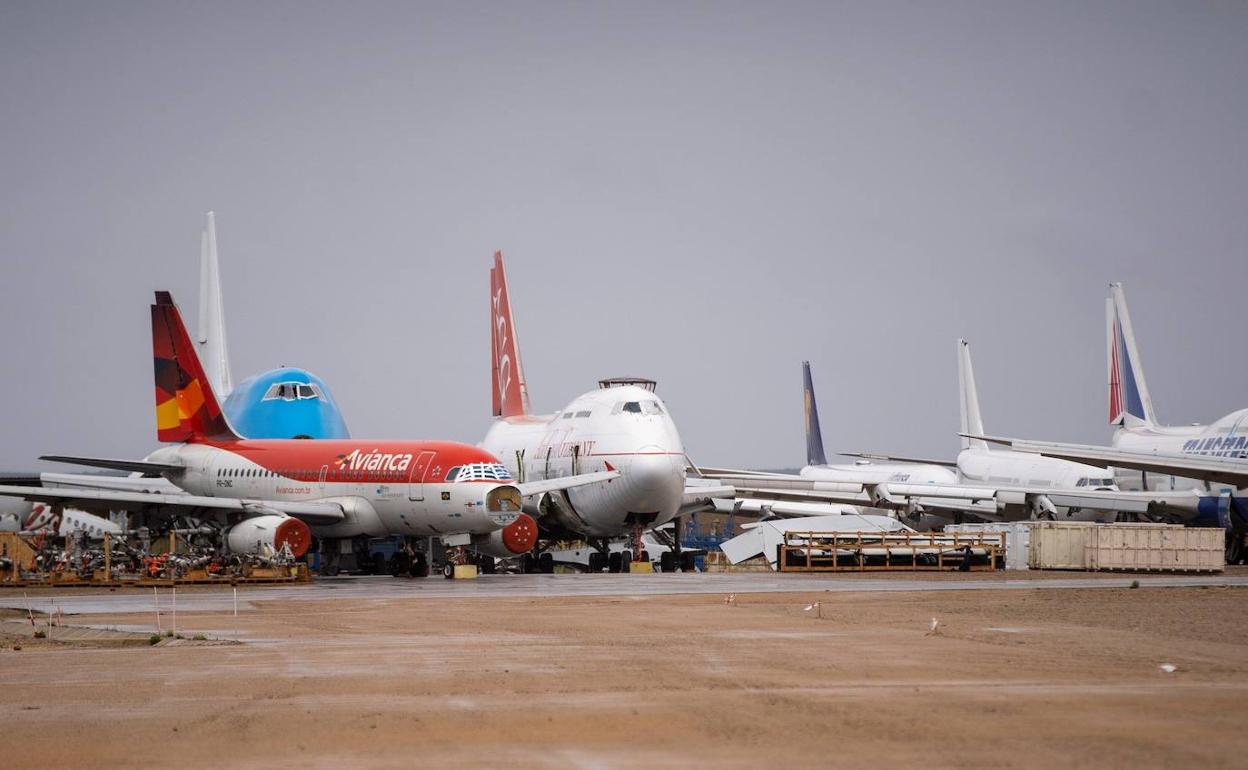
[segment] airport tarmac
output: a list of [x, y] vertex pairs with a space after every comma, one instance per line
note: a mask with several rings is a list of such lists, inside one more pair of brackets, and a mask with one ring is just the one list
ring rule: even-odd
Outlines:
[[[338, 578], [309, 585], [242, 590], [236, 618], [229, 588], [178, 590], [177, 630], [183, 637], [153, 647], [39, 639], [0, 636], [0, 737], [5, 767], [259, 767], [402, 766], [599, 768], [825, 766], [863, 763], [932, 767], [1241, 766], [1248, 740], [1241, 726], [1248, 713], [1248, 593], [1244, 574], [1203, 577], [992, 575], [785, 576], [768, 574], [491, 576], [469, 581]], [[66, 623], [135, 632], [173, 625], [170, 591], [161, 591], [159, 622], [148, 592], [27, 592], [32, 603], [64, 609]], [[3, 604], [24, 604], [10, 591]]]
[[[745, 572], [732, 573], [572, 574], [498, 574], [457, 581], [434, 577], [415, 579], [378, 576], [319, 578], [309, 584], [239, 587], [238, 602], [280, 601], [285, 602], [348, 600], [440, 598], [535, 598], [815, 592], [916, 592], [962, 590], [997, 590], [1127, 588], [1134, 582], [1147, 587], [1248, 586], [1248, 568], [1230, 568], [1226, 573], [1205, 575], [1150, 575], [1040, 571], [973, 573], [847, 573], [834, 576]], [[171, 601], [170, 589], [118, 589], [53, 589], [0, 589], [0, 607], [50, 612], [58, 608], [69, 614], [145, 612]], [[178, 588], [178, 606], [187, 611], [222, 611], [231, 609], [235, 598], [228, 586]]]

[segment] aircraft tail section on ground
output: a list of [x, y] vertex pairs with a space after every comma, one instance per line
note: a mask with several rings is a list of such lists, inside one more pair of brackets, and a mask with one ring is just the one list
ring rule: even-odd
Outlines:
[[1156, 426], [1155, 416], [1146, 384], [1121, 282], [1110, 284], [1111, 295], [1106, 301], [1109, 423], [1127, 428]]
[[491, 270], [491, 356], [493, 416], [508, 417], [531, 414], [530, 404], [521, 364], [515, 326], [511, 310], [508, 290], [501, 251], [494, 254], [494, 266]]
[[967, 437], [967, 434], [978, 436], [984, 435], [983, 423], [968, 343], [965, 339], [958, 339], [958, 350], [961, 428], [962, 438], [962, 448], [966, 449], [971, 447], [988, 449], [987, 443], [979, 439]]
[[201, 264], [198, 335], [196, 339], [196, 346], [208, 378], [208, 383], [219, 398], [226, 399], [234, 389], [230, 369], [225, 329], [214, 213], [208, 211], [206, 227], [201, 237]]
[[802, 364], [803, 374], [803, 391], [805, 422], [805, 434], [807, 450], [806, 465], [826, 465], [827, 463], [820, 427], [818, 411], [809, 362], [804, 360]]
[[157, 291], [155, 304], [151, 305], [157, 426], [158, 440], [165, 442], [180, 442], [207, 439], [237, 439], [236, 435], [229, 425], [187, 333], [180, 313], [169, 292]]

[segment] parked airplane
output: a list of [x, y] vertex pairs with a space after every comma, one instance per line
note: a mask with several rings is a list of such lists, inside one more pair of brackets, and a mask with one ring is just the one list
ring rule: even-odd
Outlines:
[[231, 373], [226, 335], [214, 212], [209, 212], [201, 240], [201, 271], [198, 334], [195, 341], [208, 383], [223, 401], [222, 407], [232, 426], [243, 436], [250, 438], [296, 438], [349, 439], [349, 432], [341, 412], [325, 382], [309, 371], [294, 367], [278, 367], [245, 379], [235, 387]]
[[953, 463], [887, 455], [867, 454], [853, 455], [887, 462], [880, 465], [807, 467], [795, 478], [725, 476], [744, 498], [774, 497], [778, 501], [822, 502], [894, 508], [908, 523], [930, 526], [941, 523], [921, 515], [925, 514], [947, 521], [969, 514], [986, 520], [1012, 520], [1038, 518], [1082, 520], [1113, 518], [1119, 513], [1136, 513], [1146, 510], [1149, 502], [1118, 492], [1110, 475], [1097, 467], [1016, 452], [989, 449], [987, 442], [965, 436], [982, 434], [982, 418], [968, 343], [959, 339], [958, 348], [962, 449]]
[[[243, 436], [251, 438], [350, 438], [347, 426], [330, 390], [323, 380], [307, 370], [293, 367], [279, 367], [248, 378], [235, 388], [231, 374], [226, 335], [214, 212], [207, 212], [205, 227], [201, 233], [199, 314], [198, 333], [194, 341], [205, 371], [206, 379], [222, 402], [222, 408], [233, 427]], [[36, 506], [25, 500], [0, 497], [0, 531], [34, 531], [64, 534], [70, 531], [60, 506]], [[84, 486], [116, 487], [118, 478], [95, 475], [43, 474], [57, 477], [57, 483]], [[181, 490], [161, 479], [150, 479], [142, 485], [148, 491], [178, 494]], [[78, 526], [71, 529], [101, 530], [99, 526]]]
[[438, 441], [244, 439], [232, 428], [211, 387], [169, 292], [157, 292], [152, 314], [158, 440], [171, 443], [139, 461], [81, 457], [48, 456], [41, 459], [159, 475], [186, 493], [174, 495], [119, 490], [0, 486], [0, 495], [86, 510], [162, 510], [167, 514], [199, 515], [214, 513], [228, 517], [226, 541], [233, 552], [288, 547], [296, 557], [307, 551], [311, 538], [310, 524], [322, 539], [403, 534], [441, 537], [446, 544], [522, 553], [532, 549], [537, 533], [536, 524], [520, 510], [522, 498], [602, 483], [621, 475], [615, 471], [571, 475], [554, 480], [518, 484], [493, 454], [469, 445]]
[[[1228, 528], [1228, 561], [1236, 561], [1245, 555], [1245, 538], [1248, 534], [1248, 421], [1248, 409], [1237, 410], [1212, 423], [1173, 427], [1159, 425], [1146, 383], [1122, 285], [1113, 282], [1106, 304], [1109, 423], [1116, 426], [1111, 447], [1039, 442], [991, 437], [986, 439], [1021, 451], [1113, 468], [1114, 477], [1123, 488], [1153, 491], [1156, 502], [1149, 514], [1176, 518], [1198, 525]], [[973, 432], [983, 437], [982, 429]]]
[[[532, 412], [523, 371], [502, 256], [496, 252], [491, 273], [491, 357], [493, 413], [496, 418], [480, 446], [502, 459], [509, 472], [522, 482], [563, 479], [588, 472], [619, 474], [615, 481], [525, 496], [525, 510], [537, 518], [545, 545], [562, 538], [585, 539], [596, 549], [587, 561], [590, 571], [627, 571], [630, 560], [643, 552], [639, 544], [643, 530], [663, 525], [682, 514], [705, 508], [712, 496], [732, 494], [726, 486], [686, 485], [685, 454], [677, 428], [650, 380], [638, 378], [602, 379], [599, 389], [582, 394], [554, 414], [536, 416]], [[541, 548], [527, 566], [549, 572], [553, 567], [553, 555]], [[612, 551], [607, 540], [626, 535], [633, 537], [632, 550]], [[692, 569], [691, 553], [679, 558], [681, 568]]]
[[[884, 512], [873, 508], [877, 501], [871, 494], [871, 487], [882, 484], [916, 484], [955, 485], [959, 480], [952, 463], [918, 460], [876, 461], [882, 458], [870, 455], [856, 455], [861, 458], [853, 463], [829, 464], [826, 458], [815, 391], [809, 361], [802, 361], [804, 422], [806, 446], [806, 465], [797, 473], [798, 487], [805, 490], [817, 481], [830, 499], [838, 502], [821, 503], [811, 502], [823, 496], [802, 493], [795, 496], [808, 502], [785, 500], [793, 496], [785, 479], [795, 478], [789, 474], [702, 468], [700, 472], [732, 482], [742, 497], [730, 505], [725, 501], [717, 501], [716, 508], [724, 512], [731, 510], [788, 516], [806, 516], [832, 514], [879, 514]], [[924, 507], [916, 503], [901, 513], [912, 527], [927, 529], [940, 526], [953, 515], [943, 510], [942, 515], [934, 516], [924, 513]], [[846, 485], [843, 489], [831, 491], [828, 486]]]

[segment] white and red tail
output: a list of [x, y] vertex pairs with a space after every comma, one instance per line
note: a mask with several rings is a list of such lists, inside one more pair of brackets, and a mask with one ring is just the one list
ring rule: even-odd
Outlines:
[[1121, 283], [1111, 283], [1111, 296], [1106, 299], [1109, 424], [1129, 427], [1148, 427], [1156, 424], [1152, 403], [1146, 384]]
[[515, 326], [512, 314], [501, 251], [494, 254], [494, 265], [490, 272], [491, 284], [491, 357], [493, 416], [508, 417], [531, 414], [530, 403], [521, 363]]

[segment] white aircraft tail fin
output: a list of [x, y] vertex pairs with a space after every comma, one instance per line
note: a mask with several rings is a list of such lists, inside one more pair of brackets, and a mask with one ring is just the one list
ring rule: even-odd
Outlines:
[[530, 403], [520, 358], [518, 341], [510, 304], [510, 300], [501, 251], [494, 254], [494, 266], [491, 270], [491, 360], [493, 415], [507, 417], [531, 414]]
[[[986, 435], [984, 428], [970, 354], [968, 342], [964, 339], [958, 339], [958, 348], [961, 433], [979, 436]], [[964, 434], [962, 441], [962, 449], [973, 448], [988, 449], [988, 444], [984, 440], [967, 438]]]
[[219, 398], [226, 398], [232, 390], [232, 383], [225, 330], [214, 213], [208, 211], [206, 225], [201, 238], [201, 273], [199, 307], [199, 326], [196, 341], [196, 347], [209, 382]]
[[1157, 424], [1150, 396], [1146, 384], [1123, 290], [1121, 283], [1111, 283], [1110, 296], [1106, 301], [1109, 423], [1130, 428], [1153, 426]]

